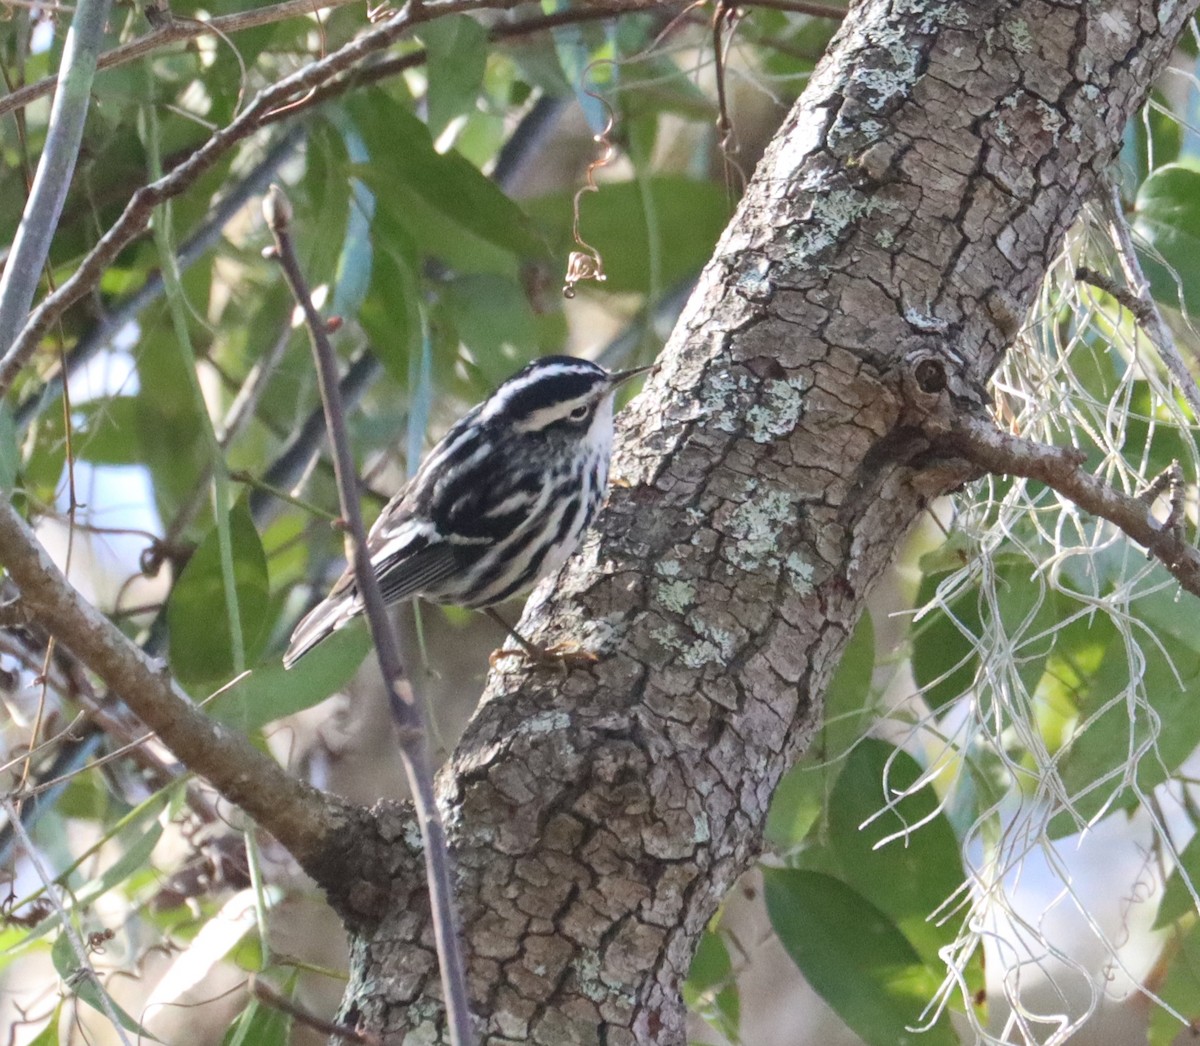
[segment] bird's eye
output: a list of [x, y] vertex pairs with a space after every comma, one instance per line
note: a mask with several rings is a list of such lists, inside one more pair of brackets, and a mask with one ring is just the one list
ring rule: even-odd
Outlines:
[[574, 421], [581, 421], [587, 417], [591, 410], [591, 406], [587, 404], [583, 404], [571, 410], [569, 414], [569, 418]]

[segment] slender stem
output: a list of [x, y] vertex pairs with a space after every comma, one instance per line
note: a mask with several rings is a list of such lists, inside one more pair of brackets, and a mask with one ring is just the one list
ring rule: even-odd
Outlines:
[[264, 214], [275, 241], [275, 254], [292, 292], [303, 311], [310, 334], [333, 455], [342, 513], [351, 539], [356, 586], [363, 601], [394, 718], [399, 726], [400, 747], [423, 839], [429, 894], [451, 1042], [463, 1046], [476, 1042], [471, 1022], [455, 900], [451, 881], [447, 840], [436, 802], [423, 713], [405, 677], [383, 598], [370, 561], [357, 489], [356, 472], [348, 438], [339, 387], [336, 358], [324, 324], [313, 305], [308, 285], [299, 265], [289, 231], [291, 206], [280, 187], [274, 185], [264, 200]]
[[[153, 228], [168, 306], [180, 360], [196, 410], [207, 455], [207, 470], [210, 478], [214, 521], [218, 541], [219, 561], [234, 674], [242, 672], [246, 668], [244, 639], [233, 558], [230, 513], [232, 505], [227, 467], [196, 372], [195, 354], [191, 342], [185, 298], [170, 231], [171, 217], [170, 200], [165, 200], [157, 210]], [[154, 105], [143, 106], [146, 145], [152, 175], [156, 180], [162, 177], [160, 142], [157, 115]]]
[[80, 0], [66, 39], [44, 148], [15, 239], [0, 278], [0, 354], [7, 352], [25, 323], [74, 172], [80, 146], [100, 44], [112, 0]]
[[80, 968], [96, 984], [97, 992], [103, 1011], [113, 1026], [123, 1046], [131, 1045], [109, 996], [90, 961], [87, 950], [80, 935], [52, 885], [53, 881], [42, 863], [39, 855], [29, 836], [11, 799], [4, 797], [3, 806], [13, 830], [25, 848], [29, 859], [42, 882], [46, 893], [61, 920], [62, 930], [66, 934]]

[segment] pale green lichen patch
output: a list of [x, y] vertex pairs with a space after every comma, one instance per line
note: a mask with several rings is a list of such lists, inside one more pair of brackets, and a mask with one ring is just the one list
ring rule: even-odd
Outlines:
[[772, 490], [753, 495], [735, 509], [729, 517], [728, 528], [729, 540], [725, 551], [726, 557], [733, 565], [746, 570], [757, 570], [765, 563], [778, 557], [779, 534], [782, 528], [791, 521], [794, 513], [793, 494], [780, 490]]
[[[892, 201], [868, 195], [856, 189], [833, 189], [816, 196], [812, 200], [804, 226], [795, 236], [788, 252], [788, 262], [798, 266], [808, 263], [814, 256], [836, 244], [846, 229], [859, 220], [879, 212], [895, 212], [898, 206]], [[818, 184], [804, 188], [819, 189]]]
[[751, 438], [758, 443], [766, 443], [778, 437], [787, 435], [795, 430], [803, 411], [802, 394], [808, 383], [798, 378], [784, 381], [772, 380], [765, 384], [761, 402], [750, 408], [746, 414], [746, 423]]
[[655, 564], [655, 571], [660, 575], [666, 577], [676, 577], [681, 573], [682, 565], [676, 560], [667, 559], [662, 560]]
[[798, 553], [793, 551], [786, 558], [785, 565], [793, 590], [802, 595], [812, 594], [813, 589], [814, 567], [803, 559]]
[[716, 372], [709, 377], [700, 399], [702, 413], [709, 419], [708, 424], [722, 431], [733, 433], [739, 429], [733, 395], [739, 387], [738, 381], [729, 372]]
[[710, 841], [711, 835], [707, 815], [702, 812], [694, 816], [694, 822], [693, 843], [700, 844]]
[[1032, 34], [1026, 21], [1018, 18], [1008, 23], [1007, 28], [1010, 41], [1014, 50], [1019, 53], [1026, 54], [1032, 51], [1033, 47]]
[[731, 660], [737, 648], [738, 642], [737, 636], [728, 629], [712, 623], [706, 620], [698, 614], [694, 614], [689, 617], [688, 622], [697, 634], [705, 638], [701, 641], [706, 641], [716, 647], [725, 663]]
[[701, 639], [687, 647], [682, 653], [680, 659], [685, 666], [692, 669], [698, 669], [709, 663], [724, 664], [720, 648], [714, 643], [706, 639]]
[[656, 597], [659, 603], [675, 613], [682, 613], [695, 602], [695, 587], [690, 583], [679, 579], [666, 582], [659, 582], [656, 591]]
[[524, 721], [519, 728], [519, 733], [530, 734], [543, 734], [561, 730], [565, 731], [570, 724], [570, 719], [565, 713], [561, 712], [546, 711], [535, 715]]

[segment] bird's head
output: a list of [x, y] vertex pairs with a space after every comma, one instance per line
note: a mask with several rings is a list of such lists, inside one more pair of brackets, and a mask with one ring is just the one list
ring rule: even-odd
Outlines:
[[583, 436], [600, 428], [611, 428], [612, 395], [622, 383], [653, 368], [647, 367], [611, 372], [590, 361], [566, 356], [550, 356], [536, 359], [502, 384], [483, 406], [478, 417], [479, 422], [500, 425], [518, 433], [558, 433]]

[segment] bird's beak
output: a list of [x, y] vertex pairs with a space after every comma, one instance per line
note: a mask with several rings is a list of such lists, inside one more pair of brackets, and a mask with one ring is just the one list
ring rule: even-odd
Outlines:
[[610, 389], [615, 389], [629, 380], [639, 375], [656, 371], [659, 365], [658, 362], [650, 365], [621, 371], [612, 372], [609, 376], [609, 385]]

